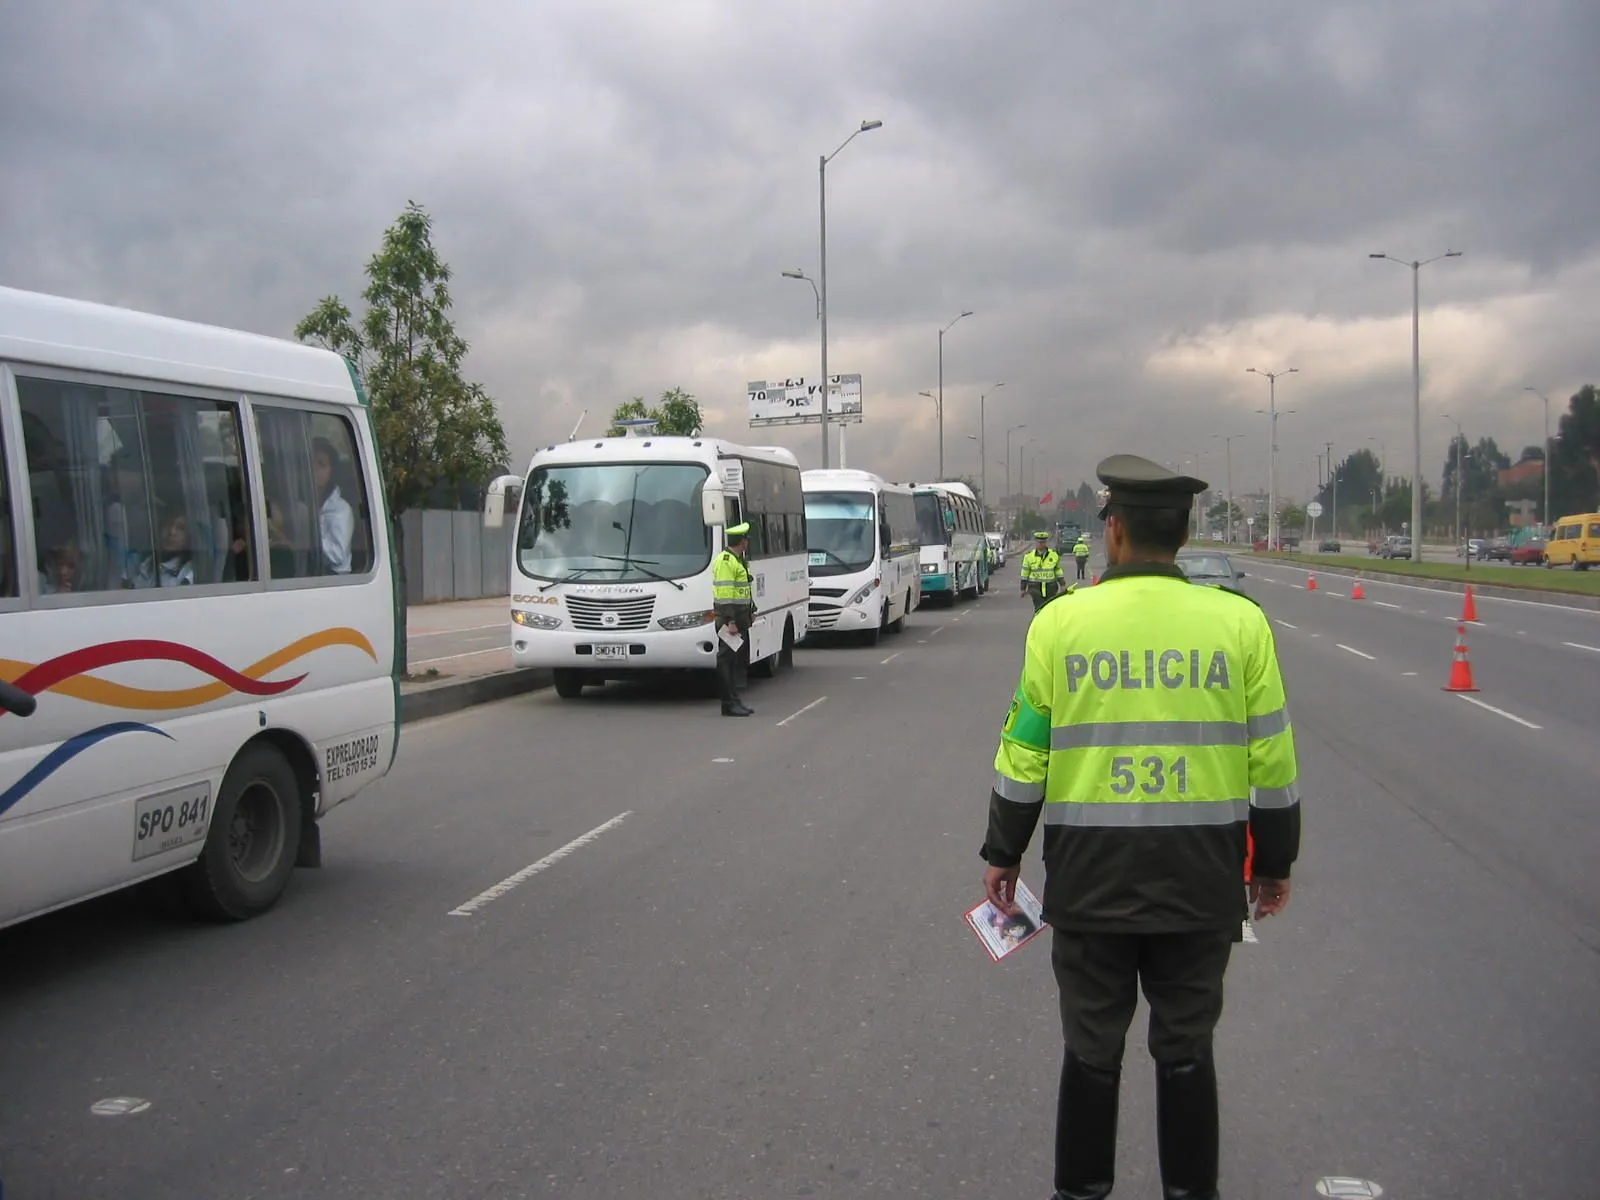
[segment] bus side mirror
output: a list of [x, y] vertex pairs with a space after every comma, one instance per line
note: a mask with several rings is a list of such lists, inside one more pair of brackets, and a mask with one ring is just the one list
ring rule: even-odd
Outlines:
[[726, 525], [726, 497], [721, 482], [713, 476], [706, 481], [702, 491], [702, 522], [709, 527], [720, 527]]
[[522, 481], [518, 475], [504, 475], [497, 478], [490, 483], [486, 493], [483, 520], [485, 529], [500, 529], [504, 524], [507, 516], [514, 513], [520, 501]]

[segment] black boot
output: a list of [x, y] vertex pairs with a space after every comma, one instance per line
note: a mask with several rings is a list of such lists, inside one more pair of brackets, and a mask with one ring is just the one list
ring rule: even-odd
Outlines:
[[1210, 1055], [1201, 1058], [1157, 1064], [1157, 1120], [1158, 1148], [1164, 1200], [1218, 1200], [1219, 1122], [1216, 1073]]
[[1103, 1200], [1110, 1195], [1114, 1181], [1120, 1076], [1120, 1068], [1103, 1069], [1088, 1065], [1068, 1049], [1065, 1055], [1060, 1082], [1056, 1133], [1055, 1200]]

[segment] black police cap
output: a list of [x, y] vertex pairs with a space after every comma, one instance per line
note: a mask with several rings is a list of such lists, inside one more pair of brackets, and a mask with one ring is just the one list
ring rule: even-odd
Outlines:
[[1103, 520], [1110, 505], [1187, 511], [1192, 508], [1194, 497], [1208, 489], [1208, 483], [1195, 477], [1175, 473], [1158, 463], [1136, 455], [1118, 454], [1103, 459], [1097, 466], [1097, 476], [1108, 489], [1106, 504], [1097, 514]]

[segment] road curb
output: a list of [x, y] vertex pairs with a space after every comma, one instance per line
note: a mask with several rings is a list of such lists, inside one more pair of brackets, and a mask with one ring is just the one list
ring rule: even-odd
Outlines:
[[[1375, 570], [1364, 570], [1339, 566], [1315, 566], [1296, 561], [1288, 562], [1249, 554], [1248, 560], [1303, 572], [1354, 577], [1375, 582], [1386, 582], [1463, 595], [1468, 585], [1466, 581], [1442, 580]], [[1475, 596], [1540, 603], [1586, 611], [1600, 611], [1600, 597], [1531, 588], [1512, 588], [1471, 581]]]
[[483, 675], [422, 685], [408, 691], [402, 687], [400, 702], [401, 723], [405, 724], [520, 695], [552, 686], [552, 672], [546, 669], [513, 669]]

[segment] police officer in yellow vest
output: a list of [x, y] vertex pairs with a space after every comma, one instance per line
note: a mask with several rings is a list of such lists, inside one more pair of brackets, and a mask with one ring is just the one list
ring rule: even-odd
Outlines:
[[[743, 717], [753, 715], [753, 710], [744, 705], [736, 690], [735, 681], [736, 665], [749, 662], [749, 632], [755, 609], [751, 576], [745, 561], [748, 550], [749, 523], [743, 523], [726, 528], [726, 548], [714, 561], [712, 574], [714, 607], [718, 629], [716, 666], [721, 698], [721, 711], [724, 716]], [[724, 633], [744, 639], [736, 652], [722, 637]]]
[[1035, 547], [1024, 555], [1019, 572], [1022, 594], [1031, 595], [1035, 611], [1039, 610], [1049, 600], [1059, 593], [1065, 582], [1060, 554], [1049, 546], [1049, 535], [1047, 531], [1039, 531], [1034, 534]]
[[1077, 581], [1083, 581], [1086, 577], [1086, 568], [1091, 552], [1086, 534], [1080, 532], [1072, 549], [1072, 553], [1075, 559], [1077, 572]]
[[[1295, 748], [1270, 624], [1254, 601], [1227, 589], [1189, 584], [1174, 560], [1186, 537], [1193, 498], [1207, 485], [1132, 455], [1104, 459], [1096, 472], [1110, 491], [1104, 510], [1107, 567], [1098, 586], [1079, 590], [1070, 604], [1052, 604], [1030, 622], [1022, 676], [1000, 737], [985, 845], [985, 894], [1001, 910], [1012, 913], [1021, 860], [1042, 816], [1045, 869], [1044, 916], [1051, 928], [1065, 1049], [1058, 1099], [1055, 1200], [1101, 1200], [1113, 1186], [1121, 1060], [1141, 983], [1151, 1008], [1148, 1044], [1157, 1069], [1157, 1145], [1166, 1200], [1206, 1200], [1217, 1197], [1219, 1127], [1212, 1036], [1222, 1008], [1224, 970], [1253, 900], [1256, 920], [1284, 911], [1301, 833]], [[1248, 835], [1254, 842], [1253, 879], [1243, 882]]]

